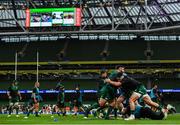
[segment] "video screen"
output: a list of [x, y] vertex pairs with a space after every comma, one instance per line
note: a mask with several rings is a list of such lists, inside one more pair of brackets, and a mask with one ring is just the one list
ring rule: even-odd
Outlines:
[[59, 26], [80, 26], [81, 24], [81, 13], [80, 8], [42, 8], [40, 9], [31, 9], [28, 11], [26, 11], [27, 18], [26, 19], [26, 27], [42, 27]]

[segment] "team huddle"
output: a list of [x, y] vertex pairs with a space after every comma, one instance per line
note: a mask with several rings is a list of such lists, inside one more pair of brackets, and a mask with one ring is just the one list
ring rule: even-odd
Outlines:
[[[154, 120], [161, 120], [167, 117], [168, 109], [162, 105], [157, 102], [156, 98], [155, 89], [148, 94], [146, 89], [144, 85], [127, 74], [125, 72], [125, 68], [122, 66], [117, 66], [115, 70], [108, 76], [108, 74], [106, 70], [101, 71], [100, 79], [99, 77], [98, 82], [98, 88], [97, 93], [98, 97], [97, 102], [90, 106], [86, 108], [83, 107], [82, 102], [82, 96], [78, 86], [76, 89], [76, 94], [74, 95], [76, 99], [75, 98], [74, 106], [77, 108], [74, 108], [75, 115], [77, 115], [77, 112], [80, 110], [84, 112], [84, 118], [88, 118], [88, 116], [92, 110], [95, 117], [107, 119], [112, 119], [112, 113], [115, 119], [120, 113], [124, 120], [133, 120], [141, 118], [148, 118]], [[7, 93], [9, 100], [9, 113], [8, 117], [10, 117], [13, 109], [16, 108], [16, 115], [18, 118], [18, 103], [22, 98], [17, 85], [17, 81], [14, 81], [9, 88]], [[34, 111], [35, 112], [35, 116], [39, 117], [39, 103], [42, 99], [39, 93], [39, 82], [36, 82], [32, 93], [29, 105], [27, 109], [27, 114], [24, 118], [28, 118], [30, 114]], [[65, 87], [60, 83], [55, 87], [58, 92], [57, 99], [57, 105], [53, 109], [52, 114], [56, 114], [60, 115], [60, 111], [64, 115], [66, 115], [65, 102], [65, 93], [64, 91]]]

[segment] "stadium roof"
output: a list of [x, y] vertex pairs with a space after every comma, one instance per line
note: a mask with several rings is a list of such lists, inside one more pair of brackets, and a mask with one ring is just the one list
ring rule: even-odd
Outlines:
[[[163, 30], [164, 31], [159, 33], [167, 32], [168, 28], [173, 29], [173, 33], [171, 30], [171, 33], [177, 34], [177, 30], [179, 29], [180, 25], [180, 0], [0, 0], [0, 33], [9, 32], [27, 32], [25, 25], [25, 21], [26, 17], [25, 10], [28, 8], [44, 8], [50, 7], [48, 8], [57, 7], [81, 7], [82, 11], [82, 25], [80, 29], [71, 27], [72, 28], [66, 28], [62, 30], [67, 31], [79, 31], [83, 32], [84, 31], [88, 33], [94, 33], [96, 30], [98, 34], [99, 33], [104, 30], [104, 31], [113, 33], [120, 32], [124, 33], [129, 32], [136, 33], [143, 33], [144, 30], [148, 31], [152, 30], [159, 31]], [[59, 29], [53, 28], [43, 29], [48, 32], [49, 29], [54, 32], [59, 31]], [[32, 32], [37, 32], [37, 30], [33, 28]]]

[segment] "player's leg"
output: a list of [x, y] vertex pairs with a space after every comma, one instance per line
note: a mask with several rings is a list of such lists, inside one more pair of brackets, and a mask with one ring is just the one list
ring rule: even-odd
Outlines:
[[60, 116], [61, 108], [59, 103], [57, 106], [57, 110], [55, 111], [57, 111], [57, 115]]
[[136, 100], [140, 98], [141, 94], [134, 92], [133, 93], [131, 96], [129, 100], [130, 110], [130, 117], [129, 117], [124, 120], [134, 120], [135, 118], [135, 114], [134, 116], [135, 110], [135, 104]]
[[116, 97], [115, 102], [116, 100], [114, 110], [114, 115], [115, 119], [117, 119], [118, 107], [117, 103], [117, 99]]
[[19, 117], [18, 113], [19, 115], [19, 102], [15, 102], [14, 105], [15, 110], [16, 108], [16, 117]]
[[136, 100], [137, 100], [142, 96], [148, 93], [147, 92], [147, 91], [145, 87], [143, 86], [145, 85], [140, 85], [140, 87], [139, 85], [135, 91], [134, 91], [130, 97], [129, 101], [130, 109], [131, 114], [130, 117], [129, 117], [124, 120], [134, 120], [135, 118], [135, 113], [134, 115], [135, 111], [135, 104]]
[[32, 113], [34, 109], [34, 103], [32, 101], [31, 99], [28, 107], [27, 110], [27, 116], [23, 117], [26, 118], [27, 118], [31, 115], [29, 114]]
[[89, 113], [92, 109], [97, 108], [96, 112], [97, 111], [98, 112], [103, 109], [104, 109], [105, 106], [107, 101], [108, 100], [104, 99], [106, 97], [102, 96], [103, 97], [99, 99], [98, 104], [96, 103], [85, 111], [84, 118], [87, 118]]
[[146, 104], [159, 110], [162, 110], [162, 107], [157, 103], [152, 101], [149, 95], [147, 94], [146, 93], [143, 97], [143, 100]]
[[117, 90], [113, 88], [111, 89], [109, 89], [107, 96], [107, 97], [109, 104], [107, 112], [105, 116], [105, 119], [109, 119], [109, 116], [113, 109], [115, 108], [116, 104], [116, 92]]
[[59, 100], [57, 103], [57, 115], [60, 116], [60, 114], [62, 111], [62, 104]]
[[117, 99], [117, 103], [116, 101], [117, 105], [116, 103], [118, 109], [121, 111], [124, 107], [122, 103], [123, 103], [126, 98], [124, 95], [120, 95]]
[[14, 105], [12, 101], [10, 99], [8, 109], [9, 112], [8, 117], [11, 117], [11, 114], [13, 109], [13, 105]]
[[64, 117], [66, 114], [66, 109], [64, 101], [62, 105], [62, 111]]
[[116, 104], [116, 99], [115, 98], [111, 100], [113, 101], [110, 101], [107, 111], [106, 116], [105, 114], [105, 119], [109, 119], [109, 116], [113, 109], [115, 108]]
[[74, 104], [75, 102], [74, 107], [74, 115], [76, 116], [78, 112], [79, 108], [79, 105], [77, 100], [74, 100]]
[[39, 109], [39, 102], [38, 102], [34, 104], [35, 116], [38, 117], [40, 116], [38, 115]]
[[57, 105], [53, 105], [52, 107], [52, 111], [51, 115], [52, 119], [57, 112], [56, 107], [56, 106]]
[[103, 109], [104, 109], [104, 108], [109, 97], [108, 92], [108, 91], [107, 87], [103, 87], [100, 91], [99, 95], [99, 99], [98, 104], [96, 103], [91, 107], [86, 110], [84, 116], [85, 114], [84, 118], [87, 118], [90, 111], [96, 107], [97, 107], [97, 112]]

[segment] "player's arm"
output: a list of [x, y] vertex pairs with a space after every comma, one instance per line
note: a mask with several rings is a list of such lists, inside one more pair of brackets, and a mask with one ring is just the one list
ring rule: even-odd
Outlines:
[[10, 94], [10, 91], [8, 89], [7, 94], [8, 98], [11, 99], [12, 98]]
[[36, 96], [34, 92], [32, 94], [33, 101], [36, 103], [37, 103]]
[[113, 81], [109, 79], [106, 79], [105, 81], [110, 84], [114, 86], [121, 86], [122, 83], [120, 82]]
[[18, 91], [18, 95], [21, 101], [22, 97], [20, 91]]
[[160, 100], [160, 98], [158, 94], [158, 92], [155, 88], [153, 91], [157, 98], [158, 99]]

